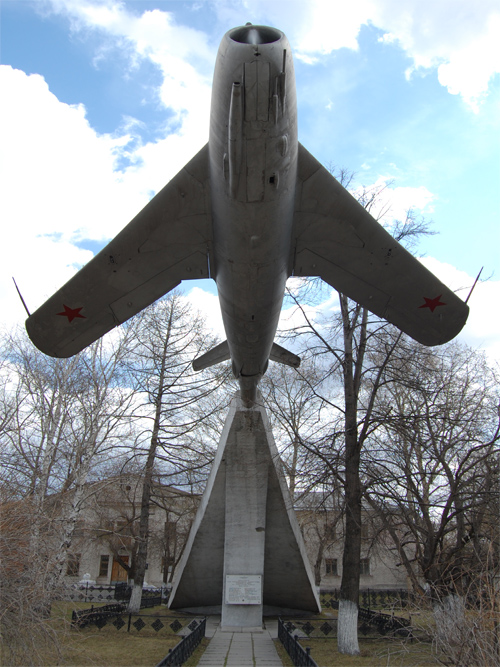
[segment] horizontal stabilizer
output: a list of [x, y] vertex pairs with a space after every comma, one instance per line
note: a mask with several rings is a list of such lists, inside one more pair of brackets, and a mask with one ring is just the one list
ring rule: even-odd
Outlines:
[[195, 371], [199, 371], [230, 359], [230, 354], [228, 344], [226, 340], [199, 357], [192, 362], [192, 366]]
[[299, 367], [301, 362], [301, 358], [287, 350], [276, 343], [273, 343], [270, 356], [270, 360], [276, 362], [295, 368]]

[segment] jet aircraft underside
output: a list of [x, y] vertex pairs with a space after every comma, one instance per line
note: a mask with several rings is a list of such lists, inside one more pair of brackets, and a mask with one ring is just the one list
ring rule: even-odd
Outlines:
[[291, 48], [284, 34], [273, 28], [248, 25], [228, 31], [221, 42], [214, 72], [209, 142], [104, 249], [26, 320], [26, 326], [31, 339], [41, 351], [59, 358], [76, 354], [112, 328], [119, 325], [187, 279], [214, 278], [217, 284], [227, 341], [194, 362], [197, 369], [231, 358], [234, 375], [239, 379], [243, 398], [250, 403], [270, 359], [297, 367], [300, 358], [273, 343], [288, 276], [317, 276], [425, 345], [443, 344], [457, 335], [467, 320], [468, 306], [393, 239], [298, 141], [295, 83]]

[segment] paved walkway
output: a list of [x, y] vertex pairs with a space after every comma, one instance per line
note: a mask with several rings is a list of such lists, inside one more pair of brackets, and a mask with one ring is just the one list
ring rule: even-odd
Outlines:
[[198, 667], [257, 667], [283, 667], [272, 639], [277, 635], [276, 621], [261, 632], [222, 632], [219, 627], [220, 617], [208, 617], [207, 622], [206, 636], [211, 638], [208, 646], [198, 663]]

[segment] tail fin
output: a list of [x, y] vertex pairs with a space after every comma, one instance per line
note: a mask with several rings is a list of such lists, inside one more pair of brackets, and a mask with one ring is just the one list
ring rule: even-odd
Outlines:
[[191, 365], [195, 371], [199, 371], [230, 359], [230, 354], [228, 344], [226, 340], [194, 360]]
[[[199, 371], [230, 359], [230, 354], [228, 344], [226, 340], [194, 360], [191, 365], [195, 371]], [[296, 368], [298, 368], [301, 362], [301, 358], [275, 343], [273, 344], [270, 355], [270, 360]]]
[[270, 356], [270, 360], [295, 368], [299, 367], [301, 362], [301, 358], [296, 355], [275, 343], [273, 343]]

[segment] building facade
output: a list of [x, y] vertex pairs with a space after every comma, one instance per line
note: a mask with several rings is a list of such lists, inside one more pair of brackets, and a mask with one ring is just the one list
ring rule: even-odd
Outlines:
[[[142, 483], [140, 476], [127, 475], [108, 479], [89, 486], [75, 529], [71, 548], [66, 567], [66, 583], [73, 584], [83, 581], [104, 585], [126, 582], [133, 577], [137, 549]], [[167, 586], [171, 583], [184, 548], [200, 499], [198, 495], [157, 483], [153, 487], [151, 502], [148, 559], [145, 581], [151, 586]], [[343, 530], [342, 512], [313, 494], [297, 499], [296, 512], [317, 586], [324, 590], [332, 590], [340, 587], [342, 572]], [[361, 589], [407, 589], [407, 580], [404, 568], [398, 564], [397, 554], [390, 548], [390, 541], [369, 514], [365, 511], [362, 532]]]

